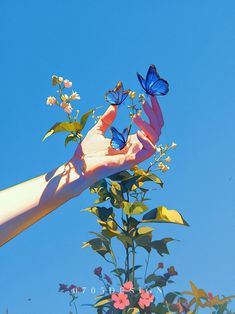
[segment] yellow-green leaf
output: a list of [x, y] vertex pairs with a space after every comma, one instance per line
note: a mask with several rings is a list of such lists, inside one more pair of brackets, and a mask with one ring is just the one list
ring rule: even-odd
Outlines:
[[140, 202], [136, 202], [130, 203], [126, 201], [123, 201], [122, 204], [123, 210], [124, 210], [126, 214], [130, 215], [135, 214], [140, 214], [146, 211], [148, 208], [144, 203]]
[[104, 297], [106, 298], [103, 298], [97, 302], [96, 302], [94, 306], [97, 307], [103, 306], [104, 305], [112, 301], [113, 300], [109, 297]]
[[167, 207], [163, 206], [161, 206], [157, 208], [151, 210], [143, 216], [141, 222], [146, 223], [146, 222], [165, 223], [170, 223], [179, 224], [187, 226], [189, 226], [189, 225], [184, 219], [180, 213], [176, 210], [168, 210]]
[[43, 141], [50, 136], [56, 133], [61, 132], [80, 132], [82, 130], [82, 126], [79, 122], [75, 121], [76, 122], [59, 122], [53, 125], [51, 129], [46, 133], [43, 139]]
[[77, 142], [77, 136], [73, 134], [69, 134], [66, 138], [65, 141], [65, 145], [66, 147], [68, 143], [72, 141]]
[[141, 227], [138, 229], [138, 233], [139, 235], [148, 233], [153, 231], [154, 229], [150, 227]]

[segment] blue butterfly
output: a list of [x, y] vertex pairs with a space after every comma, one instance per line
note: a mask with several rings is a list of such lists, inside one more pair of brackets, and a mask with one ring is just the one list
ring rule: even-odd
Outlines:
[[122, 83], [123, 82], [118, 82], [118, 83], [114, 89], [112, 90], [107, 91], [105, 95], [105, 100], [111, 104], [114, 105], [119, 105], [124, 102], [128, 95], [130, 90], [126, 90], [125, 92]]
[[151, 64], [149, 68], [145, 80], [138, 72], [137, 75], [138, 79], [141, 85], [147, 94], [152, 95], [165, 95], [168, 93], [169, 89], [169, 85], [167, 81], [161, 78], [160, 77], [156, 69], [155, 65]]
[[113, 149], [119, 150], [123, 149], [126, 145], [129, 133], [129, 129], [127, 128], [125, 128], [121, 134], [115, 127], [111, 127], [110, 129], [112, 134], [111, 145]]

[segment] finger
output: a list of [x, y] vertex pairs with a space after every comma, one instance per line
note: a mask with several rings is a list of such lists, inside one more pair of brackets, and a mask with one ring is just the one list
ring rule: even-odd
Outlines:
[[152, 143], [156, 143], [158, 136], [154, 129], [145, 121], [140, 117], [137, 115], [135, 115], [133, 119], [134, 123], [142, 130]]
[[139, 163], [145, 160], [155, 153], [156, 151], [156, 146], [142, 133], [144, 132], [138, 131], [137, 133], [137, 137], [141, 144], [142, 144], [143, 148], [143, 149], [139, 151], [136, 155], [135, 163]]
[[158, 118], [155, 112], [154, 112], [152, 107], [145, 101], [142, 105], [143, 108], [145, 112], [149, 119], [151, 127], [155, 130], [158, 136], [160, 136], [161, 128], [159, 124]]
[[153, 109], [153, 110], [156, 114], [158, 119], [160, 128], [162, 128], [164, 124], [164, 121], [161, 109], [158, 101], [156, 97], [151, 95], [151, 101]]
[[95, 126], [94, 129], [101, 132], [103, 134], [105, 133], [107, 129], [113, 122], [117, 114], [118, 106], [110, 105], [109, 107], [103, 115], [99, 120]]

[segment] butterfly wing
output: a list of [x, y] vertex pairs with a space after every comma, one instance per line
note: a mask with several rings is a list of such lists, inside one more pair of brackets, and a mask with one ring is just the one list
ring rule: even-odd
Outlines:
[[129, 93], [130, 90], [126, 90], [128, 91], [123, 92], [121, 103], [124, 102], [127, 97], [128, 97]]
[[109, 90], [105, 95], [105, 100], [111, 104], [115, 105], [118, 104], [118, 97], [116, 92], [112, 90]]
[[112, 134], [111, 143], [112, 148], [116, 149], [117, 150], [121, 150], [124, 146], [125, 148], [126, 142], [123, 136], [115, 127], [111, 127], [110, 129]]
[[125, 142], [126, 143], [128, 138], [129, 128], [126, 128], [124, 129], [122, 134]]
[[151, 64], [149, 68], [146, 76], [146, 80], [145, 85], [146, 85], [146, 89], [149, 90], [154, 83], [158, 80], [160, 79], [160, 77], [156, 69], [155, 65]]
[[151, 95], [166, 95], [168, 93], [169, 89], [169, 85], [167, 81], [163, 79], [158, 79], [149, 89], [148, 93]]
[[145, 79], [137, 72], [137, 77], [143, 89], [146, 91], [145, 83]]
[[119, 105], [122, 103], [123, 89], [123, 87], [122, 82], [118, 82], [118, 83], [115, 88], [114, 91], [115, 91], [117, 96], [117, 100], [116, 104]]

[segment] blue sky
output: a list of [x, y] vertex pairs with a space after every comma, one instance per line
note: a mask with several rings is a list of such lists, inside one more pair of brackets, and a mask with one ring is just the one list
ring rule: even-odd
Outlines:
[[[65, 149], [63, 143], [64, 135], [55, 135], [42, 144], [41, 139], [52, 124], [64, 118], [63, 112], [45, 105], [46, 96], [55, 93], [49, 81], [52, 74], [61, 75], [73, 81], [74, 87], [81, 95], [80, 109], [84, 112], [95, 105], [104, 105], [103, 93], [122, 79], [125, 86], [141, 92], [135, 74], [136, 70], [144, 74], [150, 63], [156, 64], [161, 75], [170, 82], [170, 94], [160, 99], [165, 121], [160, 143], [178, 142], [178, 148], [170, 155], [173, 159], [170, 172], [162, 176], [166, 186], [163, 190], [153, 193], [149, 206], [165, 205], [179, 210], [190, 224], [190, 228], [168, 225], [159, 225], [155, 237], [171, 236], [181, 241], [170, 245], [171, 255], [160, 259], [157, 255], [153, 256], [151, 266], [162, 260], [168, 266], [174, 264], [179, 274], [174, 289], [181, 290], [189, 289], [189, 279], [208, 291], [229, 295], [234, 294], [234, 231], [235, 151], [234, 138], [235, 98], [234, 91], [235, 61], [234, 26], [235, 2], [231, 0], [165, 1], [155, 0], [85, 1], [77, 0], [61, 1], [12, 1], [0, 3], [1, 51], [1, 113], [0, 117], [1, 141], [1, 189], [5, 188], [49, 171], [69, 159], [76, 147], [72, 144]], [[94, 267], [101, 265], [106, 267], [104, 262], [89, 250], [81, 250], [81, 243], [91, 237], [87, 232], [96, 229], [95, 218], [79, 210], [92, 204], [92, 198], [87, 190], [82, 195], [66, 204], [30, 228], [0, 249], [0, 314], [9, 306], [9, 314], [68, 313], [68, 303], [65, 295], [57, 293], [58, 282], [74, 283], [88, 288], [80, 303], [93, 301], [95, 297], [88, 291], [92, 286], [99, 287], [99, 283], [92, 274]], [[120, 114], [115, 125], [125, 122]], [[85, 314], [93, 312], [85, 308], [81, 312]]]

